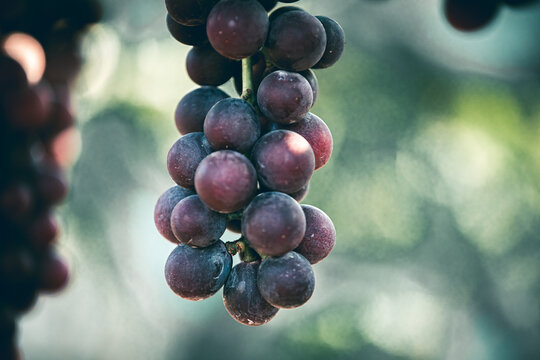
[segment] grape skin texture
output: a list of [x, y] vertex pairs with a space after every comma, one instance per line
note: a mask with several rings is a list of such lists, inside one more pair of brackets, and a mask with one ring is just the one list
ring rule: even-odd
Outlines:
[[331, 156], [333, 147], [333, 139], [330, 130], [324, 121], [314, 114], [309, 112], [300, 122], [287, 126], [282, 127], [299, 134], [307, 140], [313, 150], [315, 157], [315, 170], [316, 170], [324, 166], [329, 160]]
[[259, 289], [263, 297], [272, 305], [279, 308], [296, 308], [306, 303], [312, 295], [315, 287], [315, 280], [313, 271], [309, 261], [299, 254], [295, 252], [290, 252], [280, 257], [268, 257], [263, 260], [260, 267], [257, 280]]
[[192, 195], [185, 198], [178, 203], [173, 210], [171, 216], [171, 228], [176, 238], [181, 242], [189, 246], [206, 247], [220, 239], [226, 229], [227, 217], [211, 210], [205, 206], [197, 195]]
[[249, 326], [257, 326], [262, 325], [270, 321], [277, 313], [279, 309], [269, 304], [262, 296], [259, 291], [257, 284], [257, 274], [260, 261], [244, 262], [240, 263], [233, 268], [225, 284], [223, 291], [223, 300], [225, 307], [228, 312], [236, 321]]
[[180, 201], [186, 197], [194, 194], [193, 190], [186, 189], [179, 186], [173, 186], [163, 193], [159, 198], [155, 206], [154, 213], [154, 220], [156, 227], [162, 236], [171, 242], [177, 244], [178, 241], [171, 229], [171, 214], [174, 208], [178, 203]]
[[204, 134], [199, 132], [186, 134], [175, 142], [169, 151], [167, 158], [167, 165], [168, 171], [172, 179], [179, 185], [185, 188], [194, 188], [194, 179], [196, 170], [202, 160], [212, 152], [211, 148], [204, 136]]
[[287, 130], [274, 130], [261, 137], [254, 147], [252, 153], [252, 159], [258, 174], [259, 180], [266, 188], [287, 193], [293, 193], [298, 191], [308, 183], [313, 173], [315, 166], [315, 159], [313, 151], [308, 142], [301, 136], [294, 132]]
[[209, 110], [219, 101], [229, 97], [229, 95], [216, 87], [204, 86], [190, 92], [183, 97], [178, 104], [175, 113], [175, 120], [176, 126], [180, 133], [184, 135], [193, 132], [203, 132], [204, 120]]
[[336, 231], [332, 221], [322, 210], [310, 205], [301, 205], [302, 209], [304, 212], [306, 220], [306, 230], [302, 241], [295, 251], [303, 255], [311, 264], [315, 264], [321, 261], [329, 255], [335, 245], [336, 237]]
[[229, 80], [232, 75], [233, 65], [232, 61], [220, 55], [209, 45], [205, 45], [192, 48], [189, 52], [186, 59], [186, 69], [190, 79], [199, 85], [220, 86]]
[[198, 167], [195, 176], [195, 188], [202, 201], [212, 210], [223, 213], [231, 213], [240, 210], [249, 204], [255, 194], [257, 186], [256, 172], [253, 166], [247, 158], [241, 154], [237, 152], [229, 150], [222, 150], [213, 153], [205, 158]]
[[305, 233], [306, 225], [306, 220], [301, 207], [293, 198], [285, 194], [277, 192], [268, 192], [257, 195], [244, 212], [242, 219], [242, 233], [248, 241], [250, 246], [260, 254], [272, 256], [280, 256], [296, 248], [300, 243]]
[[322, 59], [313, 67], [319, 69], [327, 68], [333, 65], [340, 59], [342, 54], [344, 50], [345, 42], [345, 34], [342, 28], [338, 23], [331, 19], [327, 17], [323, 16], [315, 16], [322, 24], [325, 29], [327, 41], [325, 50]]
[[273, 121], [282, 124], [289, 124], [294, 123], [301, 119], [309, 110], [313, 103], [313, 90], [308, 80], [301, 75], [296, 73], [278, 70], [273, 72], [264, 78], [259, 87], [257, 94], [257, 101], [260, 109], [264, 116]]
[[183, 298], [189, 300], [196, 301], [205, 299], [215, 294], [224, 284], [230, 272], [232, 265], [232, 258], [222, 241], [218, 241], [207, 248], [194, 248], [181, 244], [175, 248], [168, 258], [165, 267], [165, 274], [166, 282], [174, 293]]
[[266, 45], [267, 52], [272, 61], [280, 68], [291, 71], [302, 71], [312, 67], [322, 58], [326, 47], [326, 33], [322, 24], [318, 19], [304, 11], [297, 11], [296, 10], [286, 12], [278, 16], [275, 20], [271, 22]]
[[259, 137], [261, 132], [259, 118], [254, 108], [247, 102], [241, 99], [228, 98], [220, 101], [208, 112], [204, 124], [204, 132], [207, 139], [211, 146], [214, 150], [229, 149], [244, 153], [248, 152], [253, 146]]
[[269, 23], [266, 10], [257, 0], [224, 0], [215, 5], [208, 17], [206, 28], [208, 38], [214, 49], [222, 55], [228, 58], [237, 60], [245, 58], [255, 54], [263, 45], [267, 36]]
[[165, 0], [166, 7], [169, 14], [179, 23], [186, 26], [192, 26], [204, 24], [206, 18], [212, 8], [219, 0]]
[[207, 41], [206, 30], [205, 25], [193, 26], [186, 26], [178, 23], [167, 13], [166, 20], [167, 27], [172, 37], [181, 43], [194, 46], [201, 45]]

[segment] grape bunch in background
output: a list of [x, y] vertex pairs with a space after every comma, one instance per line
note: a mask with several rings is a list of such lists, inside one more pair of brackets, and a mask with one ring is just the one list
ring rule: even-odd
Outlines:
[[[327, 257], [335, 244], [336, 234], [332, 220], [321, 210], [312, 206], [299, 204], [307, 194], [313, 172], [328, 163], [332, 150], [332, 136], [325, 122], [310, 111], [317, 98], [318, 86], [313, 69], [325, 69], [338, 61], [344, 49], [344, 32], [336, 22], [324, 16], [314, 16], [295, 6], [280, 7], [267, 14], [279, 3], [273, 0], [166, 0], [168, 30], [179, 42], [193, 46], [186, 58], [187, 73], [201, 87], [188, 93], [180, 100], [175, 113], [175, 123], [182, 137], [174, 143], [167, 156], [167, 168], [176, 185], [167, 190], [157, 201], [154, 214], [157, 228], [164, 237], [178, 245], [169, 256], [165, 268], [166, 282], [175, 293], [185, 299], [200, 300], [210, 297], [223, 288], [224, 305], [231, 316], [241, 323], [252, 326], [265, 324], [273, 318], [280, 308], [296, 308], [307, 302], [314, 291], [315, 280], [312, 266]], [[233, 98], [217, 87], [232, 78], [240, 98]], [[220, 240], [226, 229], [241, 234], [240, 240], [226, 243]], [[239, 254], [241, 262], [232, 268], [234, 254]]]
[[500, 10], [501, 6], [506, 5], [512, 7], [519, 7], [531, 5], [539, 1], [537, 0], [445, 0], [444, 10], [447, 18], [451, 25], [458, 29], [465, 31], [469, 31], [476, 30], [485, 26], [494, 19]]
[[[100, 5], [95, 1], [68, 2], [64, 0], [46, 1], [29, 0], [25, 1], [1, 1], [0, 6], [0, 40], [2, 47], [0, 51], [0, 289], [0, 359], [19, 359], [21, 355], [16, 344], [16, 319], [34, 304], [39, 293], [53, 293], [64, 287], [68, 279], [68, 269], [64, 261], [55, 252], [55, 243], [59, 230], [53, 207], [61, 202], [66, 195], [67, 185], [63, 167], [70, 156], [62, 147], [74, 122], [70, 102], [70, 86], [81, 66], [81, 58], [78, 48], [79, 39], [88, 25], [99, 20], [101, 13]], [[41, 61], [43, 67], [36, 77], [35, 66]]]

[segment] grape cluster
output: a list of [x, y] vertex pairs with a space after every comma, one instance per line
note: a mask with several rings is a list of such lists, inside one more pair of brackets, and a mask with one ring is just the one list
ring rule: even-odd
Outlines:
[[538, 1], [539, 0], [446, 0], [444, 10], [447, 18], [451, 25], [458, 29], [465, 31], [469, 31], [476, 30], [485, 26], [495, 18], [499, 11], [501, 5], [506, 5], [512, 7], [518, 7], [530, 5]]
[[[44, 2], [28, 0], [24, 1], [1, 1], [0, 6], [0, 41], [3, 45], [0, 55], [0, 289], [0, 359], [17, 359], [21, 357], [16, 345], [16, 318], [33, 305], [39, 293], [56, 292], [65, 286], [69, 276], [66, 264], [56, 253], [54, 246], [59, 230], [53, 207], [66, 197], [67, 185], [63, 167], [66, 163], [65, 140], [74, 121], [70, 104], [70, 85], [82, 64], [78, 48], [79, 38], [90, 23], [97, 21], [100, 16], [100, 6], [94, 1], [82, 1], [78, 3], [61, 0]], [[32, 67], [24, 67], [37, 59], [45, 64], [35, 79]], [[28, 51], [37, 57], [28, 57]]]
[[[175, 123], [182, 137], [174, 143], [167, 156], [167, 168], [176, 185], [167, 190], [157, 201], [154, 217], [159, 232], [168, 240], [178, 245], [169, 256], [165, 268], [166, 282], [175, 293], [185, 299], [200, 300], [212, 296], [223, 287], [223, 302], [229, 314], [240, 323], [253, 326], [265, 324], [273, 318], [280, 308], [296, 308], [308, 301], [314, 291], [315, 279], [311, 265], [319, 262], [329, 255], [335, 243], [336, 233], [331, 219], [321, 210], [312, 206], [299, 204], [307, 194], [313, 172], [328, 163], [333, 147], [331, 131], [322, 119], [310, 112], [318, 96], [317, 78], [311, 69], [323, 69], [337, 63], [344, 49], [344, 31], [336, 22], [324, 16], [314, 16], [295, 6], [280, 7], [268, 14], [277, 4], [277, 0], [166, 0], [167, 14], [166, 22], [171, 35], [181, 43], [193, 46], [186, 59], [187, 73], [200, 86], [183, 97], [176, 108]], [[232, 78], [240, 98], [232, 98], [218, 87]], [[226, 243], [220, 240], [226, 229], [242, 234], [240, 240]], [[232, 256], [238, 253], [242, 262], [233, 267]]]

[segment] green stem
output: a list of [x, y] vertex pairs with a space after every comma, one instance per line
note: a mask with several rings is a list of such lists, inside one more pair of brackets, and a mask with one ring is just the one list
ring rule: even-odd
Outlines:
[[241, 97], [248, 102], [253, 105], [255, 101], [254, 96], [253, 85], [252, 64], [251, 57], [242, 59], [242, 93]]
[[240, 253], [240, 259], [245, 262], [250, 262], [262, 259], [261, 258], [258, 253], [249, 246], [243, 237], [238, 240], [230, 242], [228, 242], [225, 244], [228, 252], [233, 256]]

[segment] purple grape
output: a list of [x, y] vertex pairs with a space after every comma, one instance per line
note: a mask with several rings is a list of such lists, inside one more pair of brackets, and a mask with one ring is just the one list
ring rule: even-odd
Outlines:
[[181, 43], [188, 45], [197, 46], [201, 45], [208, 41], [206, 34], [206, 29], [205, 25], [191, 26], [187, 26], [180, 24], [173, 19], [168, 13], [166, 19], [167, 27], [172, 37]]
[[154, 220], [156, 227], [162, 236], [174, 243], [178, 243], [178, 241], [171, 229], [171, 214], [174, 208], [178, 203], [178, 202], [187, 197], [194, 194], [193, 190], [186, 189], [179, 186], [173, 186], [163, 193], [159, 198], [155, 206], [154, 213]]
[[165, 274], [166, 282], [174, 293], [183, 298], [189, 300], [196, 301], [205, 299], [215, 294], [224, 284], [231, 270], [232, 264], [232, 258], [222, 241], [218, 241], [208, 247], [202, 248], [194, 248], [181, 244], [175, 248], [168, 258], [165, 267]]
[[233, 69], [233, 62], [217, 53], [210, 45], [202, 45], [191, 49], [188, 54], [186, 60], [186, 66], [187, 72], [192, 81], [200, 85], [218, 86], [223, 84], [231, 78]]
[[225, 215], [215, 212], [209, 209], [203, 204], [198, 195], [191, 195], [181, 200], [174, 208], [171, 215], [171, 228], [176, 238], [181, 242], [189, 246], [206, 247], [219, 240], [225, 231], [226, 227], [227, 219]]
[[298, 73], [303, 76], [309, 83], [312, 89], [313, 95], [313, 99], [312, 106], [314, 105], [317, 99], [318, 95], [318, 81], [316, 76], [314, 72], [310, 69], [306, 70]]
[[36, 216], [31, 222], [28, 228], [28, 235], [31, 245], [37, 250], [44, 250], [50, 247], [51, 244], [55, 241], [58, 236], [59, 232], [59, 227], [56, 219], [54, 215], [51, 211], [46, 211]]
[[257, 101], [262, 114], [269, 119], [280, 124], [289, 124], [297, 122], [308, 112], [312, 105], [313, 101], [313, 91], [308, 80], [301, 75], [296, 73], [278, 70], [265, 77], [258, 88], [257, 97]]
[[485, 26], [494, 19], [498, 12], [500, 7], [500, 2], [495, 0], [446, 0], [444, 10], [447, 18], [451, 25], [457, 29], [464, 31], [468, 31], [477, 30]]
[[324, 16], [315, 16], [322, 24], [325, 30], [327, 40], [324, 54], [317, 64], [314, 65], [314, 68], [322, 69], [323, 68], [327, 68], [335, 64], [341, 57], [344, 50], [345, 42], [345, 34], [341, 26], [333, 20]]
[[237, 152], [229, 150], [222, 150], [213, 153], [204, 159], [197, 169], [195, 176], [195, 188], [202, 201], [210, 208], [215, 211], [223, 213], [231, 213], [240, 210], [249, 204], [256, 192], [257, 184], [257, 175], [253, 166], [247, 158], [241, 154]]
[[269, 23], [267, 13], [263, 6], [257, 0], [222, 0], [214, 6], [208, 17], [206, 27], [208, 39], [216, 51], [227, 58], [238, 60], [254, 55], [263, 46], [267, 36]]
[[42, 265], [42, 270], [40, 276], [40, 292], [54, 293], [63, 289], [67, 284], [69, 280], [69, 270], [67, 265], [63, 259], [57, 255], [54, 251], [50, 251], [45, 258]]
[[306, 230], [302, 241], [295, 251], [301, 254], [312, 264], [316, 264], [328, 256], [334, 247], [336, 239], [336, 231], [332, 221], [322, 210], [310, 205], [301, 205], [303, 211], [306, 219]]
[[52, 162], [46, 162], [41, 165], [36, 176], [36, 181], [35, 185], [37, 198], [44, 203], [49, 206], [55, 205], [61, 202], [66, 197], [68, 189], [67, 181], [60, 167]]
[[202, 160], [212, 152], [210, 145], [202, 132], [194, 132], [183, 136], [172, 145], [167, 157], [167, 165], [168, 171], [172, 179], [179, 185], [186, 188], [193, 188], [195, 175], [196, 170]]
[[219, 0], [165, 0], [166, 7], [168, 12], [174, 20], [183, 25], [190, 26], [200, 25], [204, 24], [209, 13], [212, 8]]
[[180, 133], [184, 135], [193, 132], [202, 132], [203, 128], [204, 120], [209, 110], [219, 101], [230, 96], [216, 87], [204, 86], [203, 87], [193, 90], [182, 98], [178, 104], [175, 113], [175, 123]]
[[254, 108], [247, 102], [241, 99], [228, 98], [220, 101], [208, 112], [204, 124], [204, 133], [213, 150], [229, 149], [244, 153], [249, 152], [259, 137], [261, 132], [259, 118]]
[[324, 27], [318, 19], [304, 11], [293, 10], [283, 13], [277, 17], [271, 22], [265, 47], [270, 58], [277, 66], [283, 69], [291, 71], [302, 71], [312, 67], [321, 59], [324, 53], [326, 45], [326, 35]]
[[301, 242], [305, 232], [306, 221], [300, 205], [291, 197], [285, 194], [277, 192], [268, 192], [257, 195], [244, 212], [242, 219], [242, 233], [248, 241], [250, 246], [261, 255], [279, 256], [295, 249]]
[[306, 303], [313, 294], [315, 283], [314, 273], [310, 264], [303, 256], [295, 252], [290, 252], [280, 257], [268, 257], [263, 260], [259, 268], [257, 281], [260, 292], [265, 299], [272, 305], [279, 308], [296, 308]]
[[257, 275], [260, 261], [252, 262], [241, 262], [232, 269], [223, 289], [223, 301], [226, 309], [233, 319], [245, 325], [254, 326], [262, 325], [270, 321], [277, 313], [279, 309], [269, 304], [261, 295], [257, 285]]
[[292, 131], [301, 135], [308, 141], [315, 155], [315, 170], [316, 170], [324, 166], [329, 160], [331, 156], [333, 147], [333, 140], [332, 135], [328, 127], [324, 121], [314, 114], [308, 113], [300, 122], [287, 126], [282, 126], [282, 128]]
[[260, 181], [263, 186], [270, 189], [287, 193], [293, 193], [298, 191], [308, 183], [313, 173], [315, 166], [315, 159], [313, 151], [306, 139], [294, 132], [287, 130], [276, 130], [268, 133], [259, 139], [255, 145], [252, 152], [252, 159]]

